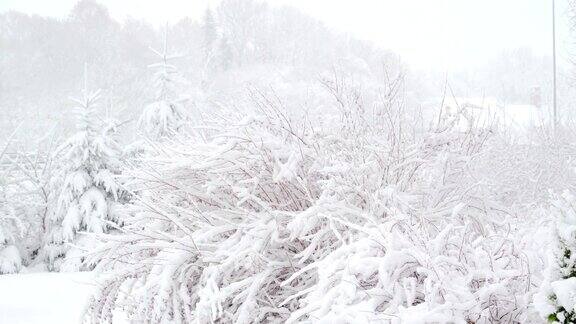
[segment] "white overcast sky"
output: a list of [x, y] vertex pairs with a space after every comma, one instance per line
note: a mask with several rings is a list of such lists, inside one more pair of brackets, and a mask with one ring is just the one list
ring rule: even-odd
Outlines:
[[[373, 42], [397, 52], [413, 67], [438, 70], [461, 69], [480, 64], [504, 51], [520, 47], [531, 47], [535, 53], [549, 55], [551, 51], [551, 0], [267, 0], [271, 3], [290, 5], [324, 22], [328, 26]], [[156, 24], [177, 20], [185, 16], [200, 18], [208, 5], [214, 6], [219, 0], [97, 0], [109, 8], [112, 15], [119, 19], [129, 16], [146, 19]], [[77, 0], [0, 0], [0, 11], [14, 10], [48, 16], [65, 17]], [[568, 58], [570, 41], [566, 12], [566, 0], [556, 0], [558, 37], [558, 50], [561, 62]]]

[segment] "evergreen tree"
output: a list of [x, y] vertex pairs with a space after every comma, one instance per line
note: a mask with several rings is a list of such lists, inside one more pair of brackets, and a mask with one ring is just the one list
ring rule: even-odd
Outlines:
[[96, 115], [96, 111], [99, 95], [98, 91], [90, 93], [85, 85], [82, 98], [75, 101], [77, 105], [76, 110], [78, 117], [77, 132], [64, 143], [58, 150], [61, 168], [57, 178], [57, 199], [51, 212], [48, 217], [48, 226], [43, 251], [45, 260], [51, 270], [69, 270], [90, 269], [92, 265], [84, 263], [83, 252], [96, 242], [92, 235], [78, 235], [82, 233], [106, 233], [121, 223], [120, 219], [115, 211], [118, 203], [125, 198], [125, 194], [116, 182], [116, 177], [119, 173], [119, 152], [117, 144], [111, 135], [109, 128], [103, 128], [101, 122]]
[[219, 55], [220, 53], [220, 64], [223, 70], [227, 70], [231, 68], [233, 60], [233, 55], [231, 47], [227, 37], [225, 36], [224, 35], [220, 41]]
[[211, 10], [208, 8], [205, 12], [202, 27], [204, 44], [203, 45], [205, 58], [208, 62], [213, 54], [214, 48], [216, 43], [218, 35], [217, 34], [217, 29], [215, 20]]
[[167, 35], [165, 35], [164, 46], [164, 50], [160, 52], [153, 49], [151, 50], [160, 58], [160, 62], [150, 65], [149, 68], [155, 70], [154, 76], [155, 98], [154, 102], [145, 107], [144, 111], [139, 121], [139, 125], [147, 135], [154, 139], [158, 139], [171, 136], [180, 129], [186, 119], [186, 115], [183, 106], [187, 99], [179, 95], [179, 88], [183, 81], [178, 72], [177, 68], [168, 62], [178, 56], [168, 54]]

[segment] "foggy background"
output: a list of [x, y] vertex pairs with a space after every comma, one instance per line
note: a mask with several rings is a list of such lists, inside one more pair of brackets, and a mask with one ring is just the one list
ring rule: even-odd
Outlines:
[[[506, 106], [531, 104], [531, 94], [538, 91], [543, 111], [549, 114], [551, 99], [551, 2], [532, 0], [496, 1], [451, 0], [435, 1], [291, 1], [273, 0], [242, 5], [237, 1], [84, 1], [78, 4], [73, 0], [49, 1], [5, 0], [0, 3], [0, 109], [6, 118], [2, 118], [2, 131], [9, 134], [17, 125], [35, 133], [44, 132], [49, 125], [60, 124], [65, 130], [69, 127], [66, 117], [69, 96], [78, 89], [84, 63], [88, 65], [91, 82], [108, 93], [107, 113], [117, 119], [130, 120], [151, 97], [145, 87], [151, 75], [146, 67], [154, 61], [149, 47], [161, 48], [167, 27], [169, 49], [181, 57], [173, 62], [181, 71], [189, 84], [185, 92], [195, 98], [198, 109], [207, 109], [217, 101], [225, 102], [235, 90], [253, 83], [270, 85], [283, 67], [299, 67], [304, 70], [298, 77], [313, 78], [327, 66], [340, 66], [357, 70], [363, 64], [377, 64], [375, 51], [394, 56], [394, 64], [406, 70], [406, 91], [417, 105], [434, 106], [448, 83], [454, 96]], [[569, 18], [566, 1], [557, 1], [557, 26], [559, 109], [565, 118], [569, 118], [568, 106], [573, 102], [572, 43]], [[214, 31], [206, 31], [206, 12], [213, 14]], [[231, 85], [229, 76], [237, 74], [242, 76]], [[243, 12], [232, 16], [227, 11]]]

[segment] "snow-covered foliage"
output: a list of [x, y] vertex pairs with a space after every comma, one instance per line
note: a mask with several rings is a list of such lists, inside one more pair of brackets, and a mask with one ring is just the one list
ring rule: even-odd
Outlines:
[[132, 208], [134, 215], [122, 236], [110, 236], [98, 254], [103, 260], [98, 269], [116, 271], [93, 301], [91, 312], [93, 322], [111, 320], [115, 307], [124, 308], [132, 318], [163, 322], [312, 322], [316, 323], [387, 322], [525, 322], [534, 318], [529, 310], [533, 286], [529, 252], [518, 253], [527, 242], [510, 236], [511, 232], [524, 230], [508, 209], [510, 204], [492, 189], [491, 183], [481, 180], [476, 165], [485, 166], [494, 157], [485, 146], [496, 137], [497, 127], [471, 127], [464, 132], [455, 127], [463, 114], [446, 115], [426, 131], [413, 122], [413, 114], [397, 100], [395, 82], [375, 92], [391, 95], [371, 97], [371, 90], [360, 91], [338, 78], [321, 82], [333, 98], [328, 109], [315, 114], [308, 111], [305, 118], [292, 117], [298, 113], [285, 111], [280, 99], [263, 94], [254, 97], [245, 111], [254, 112], [243, 119], [238, 107], [207, 122], [203, 136], [183, 136], [158, 146], [155, 155], [130, 172], [135, 180], [132, 189], [142, 194]]
[[46, 143], [46, 139], [40, 139], [36, 152], [22, 154], [23, 150], [15, 150], [17, 143], [8, 141], [0, 156], [0, 163], [2, 167], [0, 174], [0, 274], [18, 272], [24, 267], [32, 264], [41, 244], [50, 197], [49, 186], [52, 170], [52, 161], [47, 151], [53, 149], [53, 142], [49, 132], [47, 137], [51, 139]]
[[[22, 265], [21, 255], [15, 246], [17, 238], [21, 237], [23, 233], [23, 226], [21, 221], [15, 214], [14, 210], [8, 201], [7, 192], [8, 187], [6, 183], [7, 179], [6, 178], [7, 174], [0, 174], [0, 248], [0, 274], [15, 273], [19, 271]], [[0, 163], [4, 163], [6, 162], [4, 158], [8, 144], [5, 145], [0, 156]]]
[[22, 266], [22, 258], [16, 244], [17, 239], [23, 236], [24, 232], [22, 221], [18, 218], [13, 209], [9, 206], [6, 198], [6, 194], [3, 190], [0, 200], [0, 274], [13, 273], [19, 272]]
[[89, 235], [81, 235], [85, 233], [105, 233], [121, 224], [121, 218], [117, 211], [117, 203], [123, 199], [125, 195], [116, 178], [119, 172], [119, 151], [110, 129], [102, 127], [96, 111], [99, 92], [89, 92], [85, 86], [82, 99], [76, 100], [76, 111], [78, 117], [77, 132], [67, 140], [58, 148], [59, 166], [58, 174], [54, 178], [55, 202], [53, 208], [49, 211], [45, 240], [42, 253], [51, 270], [74, 270], [90, 268], [92, 264], [83, 264], [85, 252], [93, 248], [94, 239]]
[[555, 244], [551, 248], [551, 252], [549, 255], [549, 263], [539, 292], [534, 299], [535, 305], [541, 316], [551, 322], [558, 323], [572, 323], [576, 322], [576, 208], [575, 204], [576, 200], [573, 194], [566, 190], [563, 194], [556, 197], [552, 210], [555, 220], [553, 235]]

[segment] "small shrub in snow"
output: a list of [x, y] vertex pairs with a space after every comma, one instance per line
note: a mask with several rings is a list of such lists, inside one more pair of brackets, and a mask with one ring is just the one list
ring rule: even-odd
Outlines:
[[550, 322], [558, 323], [572, 323], [576, 322], [576, 204], [576, 197], [567, 191], [558, 197], [554, 204], [555, 228], [554, 226], [555, 245], [550, 256], [551, 256], [544, 280], [540, 287], [540, 291], [535, 297], [535, 304], [540, 314]]
[[19, 253], [18, 249], [13, 245], [3, 247], [0, 251], [0, 274], [4, 274], [15, 273], [19, 272], [22, 266], [22, 260], [20, 256], [20, 251]]
[[[45, 141], [46, 137], [38, 141], [38, 149], [34, 152], [29, 152], [22, 150], [0, 155], [0, 163], [3, 167], [0, 176], [0, 249], [9, 248], [1, 254], [0, 261], [5, 269], [10, 268], [10, 272], [18, 271], [36, 262], [38, 251], [42, 245], [43, 233], [46, 229], [47, 217], [54, 198], [50, 189], [53, 167], [51, 155], [46, 153], [53, 148], [52, 141]], [[8, 151], [8, 146], [5, 147], [4, 153]], [[52, 139], [49, 132], [48, 137]]]
[[20, 252], [16, 246], [16, 240], [20, 238], [24, 232], [23, 224], [19, 218], [10, 209], [6, 210], [6, 201], [0, 201], [0, 274], [15, 273], [19, 272], [22, 266], [22, 259]]
[[[22, 265], [22, 261], [18, 249], [14, 246], [16, 239], [22, 235], [23, 231], [23, 226], [19, 218], [15, 215], [14, 210], [9, 204], [7, 200], [6, 189], [7, 187], [5, 183], [4, 175], [0, 174], [0, 256], [0, 274], [15, 273], [19, 271]], [[6, 150], [4, 149], [2, 154], [0, 156], [0, 163], [4, 161], [2, 158]]]

